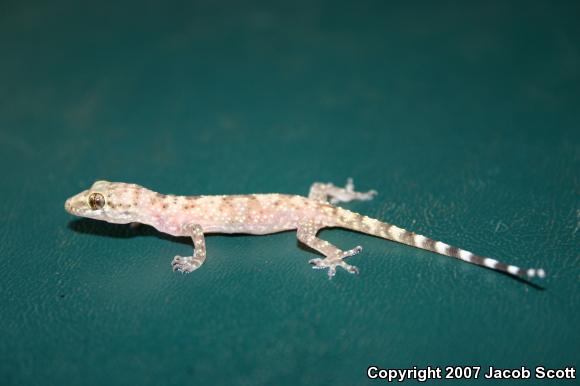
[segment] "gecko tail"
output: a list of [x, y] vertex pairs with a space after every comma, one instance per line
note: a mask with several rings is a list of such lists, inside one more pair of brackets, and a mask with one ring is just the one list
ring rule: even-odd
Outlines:
[[527, 276], [531, 278], [536, 276], [539, 278], [545, 278], [546, 276], [545, 270], [540, 268], [538, 269], [534, 269], [532, 268], [527, 270]]
[[473, 253], [424, 236], [398, 227], [397, 226], [364, 216], [341, 208], [339, 219], [337, 226], [360, 232], [385, 239], [390, 240], [446, 256], [456, 258], [465, 262], [484, 267], [526, 280], [537, 278], [542, 279], [546, 277], [545, 269], [537, 268], [524, 269], [517, 266], [504, 263], [492, 258], [477, 255]]

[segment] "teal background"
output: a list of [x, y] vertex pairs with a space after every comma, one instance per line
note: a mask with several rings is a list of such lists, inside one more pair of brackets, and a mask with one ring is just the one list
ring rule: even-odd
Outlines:
[[[366, 366], [395, 367], [462, 365], [513, 367], [542, 365], [557, 368], [577, 366], [580, 354], [579, 242], [580, 12], [579, 2], [347, 2], [325, 1], [283, 2], [176, 2], [168, 5], [152, 2], [1, 2], [0, 7], [0, 160], [2, 167], [0, 211], [0, 384], [5, 385], [158, 385], [162, 384], [265, 385], [345, 385], [382, 384], [366, 379]], [[342, 184], [351, 175], [360, 190], [378, 189], [376, 200], [349, 204], [348, 208], [516, 265], [545, 268], [548, 274], [543, 291], [494, 272], [398, 244], [341, 230], [323, 230], [322, 237], [346, 249], [361, 244], [366, 249], [350, 261], [362, 270], [358, 278], [340, 271], [332, 282], [306, 263], [316, 254], [298, 247], [294, 232], [265, 236], [208, 236], [208, 261], [190, 276], [171, 272], [172, 256], [191, 252], [190, 241], [163, 235], [148, 227], [134, 228], [73, 218], [62, 209], [65, 199], [100, 179], [138, 183], [168, 194], [218, 194], [273, 192], [305, 194], [314, 180]]]

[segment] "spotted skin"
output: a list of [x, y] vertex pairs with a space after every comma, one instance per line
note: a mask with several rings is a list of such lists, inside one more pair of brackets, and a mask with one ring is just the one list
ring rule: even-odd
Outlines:
[[161, 232], [176, 236], [186, 236], [192, 239], [194, 246], [193, 256], [175, 256], [171, 264], [175, 271], [190, 272], [199, 268], [206, 260], [205, 234], [218, 233], [240, 233], [261, 235], [296, 229], [298, 240], [312, 249], [322, 254], [324, 258], [311, 259], [310, 264], [317, 269], [327, 269], [329, 278], [335, 275], [338, 266], [351, 273], [358, 273], [358, 268], [346, 263], [344, 259], [362, 252], [361, 246], [345, 251], [316, 236], [321, 228], [338, 227], [360, 232], [423, 249], [498, 271], [527, 280], [536, 277], [542, 278], [546, 275], [543, 269], [524, 269], [489, 258], [476, 255], [470, 252], [378, 220], [367, 217], [334, 205], [355, 200], [370, 200], [376, 195], [376, 191], [356, 192], [350, 178], [344, 188], [328, 183], [313, 183], [308, 197], [279, 194], [262, 194], [215, 196], [181, 196], [160, 194], [135, 184], [103, 181], [97, 181], [88, 189], [68, 199], [65, 203], [65, 209], [73, 215], [116, 223], [141, 223], [151, 225]]

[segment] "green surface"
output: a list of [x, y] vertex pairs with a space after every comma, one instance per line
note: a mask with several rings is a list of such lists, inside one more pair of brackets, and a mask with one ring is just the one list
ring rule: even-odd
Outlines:
[[[395, 367], [465, 365], [518, 367], [542, 365], [556, 368], [578, 365], [580, 355], [579, 230], [580, 35], [578, 2], [482, 2], [478, 5], [404, 2], [400, 4], [308, 1], [301, 5], [237, 2], [178, 3], [163, 7], [142, 4], [55, 2], [44, 4], [10, 1], [0, 3], [0, 161], [2, 165], [0, 245], [0, 384], [109, 385], [213, 384], [218, 385], [343, 385], [382, 384], [366, 380], [366, 366]], [[168, 238], [145, 226], [139, 229], [73, 218], [63, 210], [64, 200], [99, 179], [139, 183], [165, 193], [208, 194], [275, 192], [306, 194], [312, 181], [343, 182], [351, 175], [361, 190], [376, 188], [380, 194], [374, 201], [348, 205], [351, 209], [517, 265], [547, 269], [544, 292], [491, 271], [390, 242], [340, 230], [323, 230], [322, 236], [346, 249], [361, 244], [365, 251], [351, 260], [362, 270], [359, 278], [340, 271], [332, 282], [306, 263], [316, 255], [298, 247], [294, 232], [265, 236], [214, 236], [207, 238], [208, 260], [200, 270], [187, 276], [170, 271], [173, 255], [190, 253], [189, 240]]]

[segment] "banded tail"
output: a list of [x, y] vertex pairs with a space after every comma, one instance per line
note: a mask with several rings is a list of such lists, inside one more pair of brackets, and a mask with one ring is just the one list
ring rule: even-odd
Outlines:
[[342, 208], [338, 208], [338, 217], [337, 226], [390, 240], [396, 241], [407, 245], [434, 252], [446, 256], [453, 257], [466, 262], [509, 274], [510, 275], [526, 279], [530, 279], [535, 277], [544, 278], [546, 275], [544, 269], [525, 269], [512, 265], [506, 264], [494, 259], [473, 254], [474, 253], [426, 237], [398, 227], [394, 225], [376, 220]]

